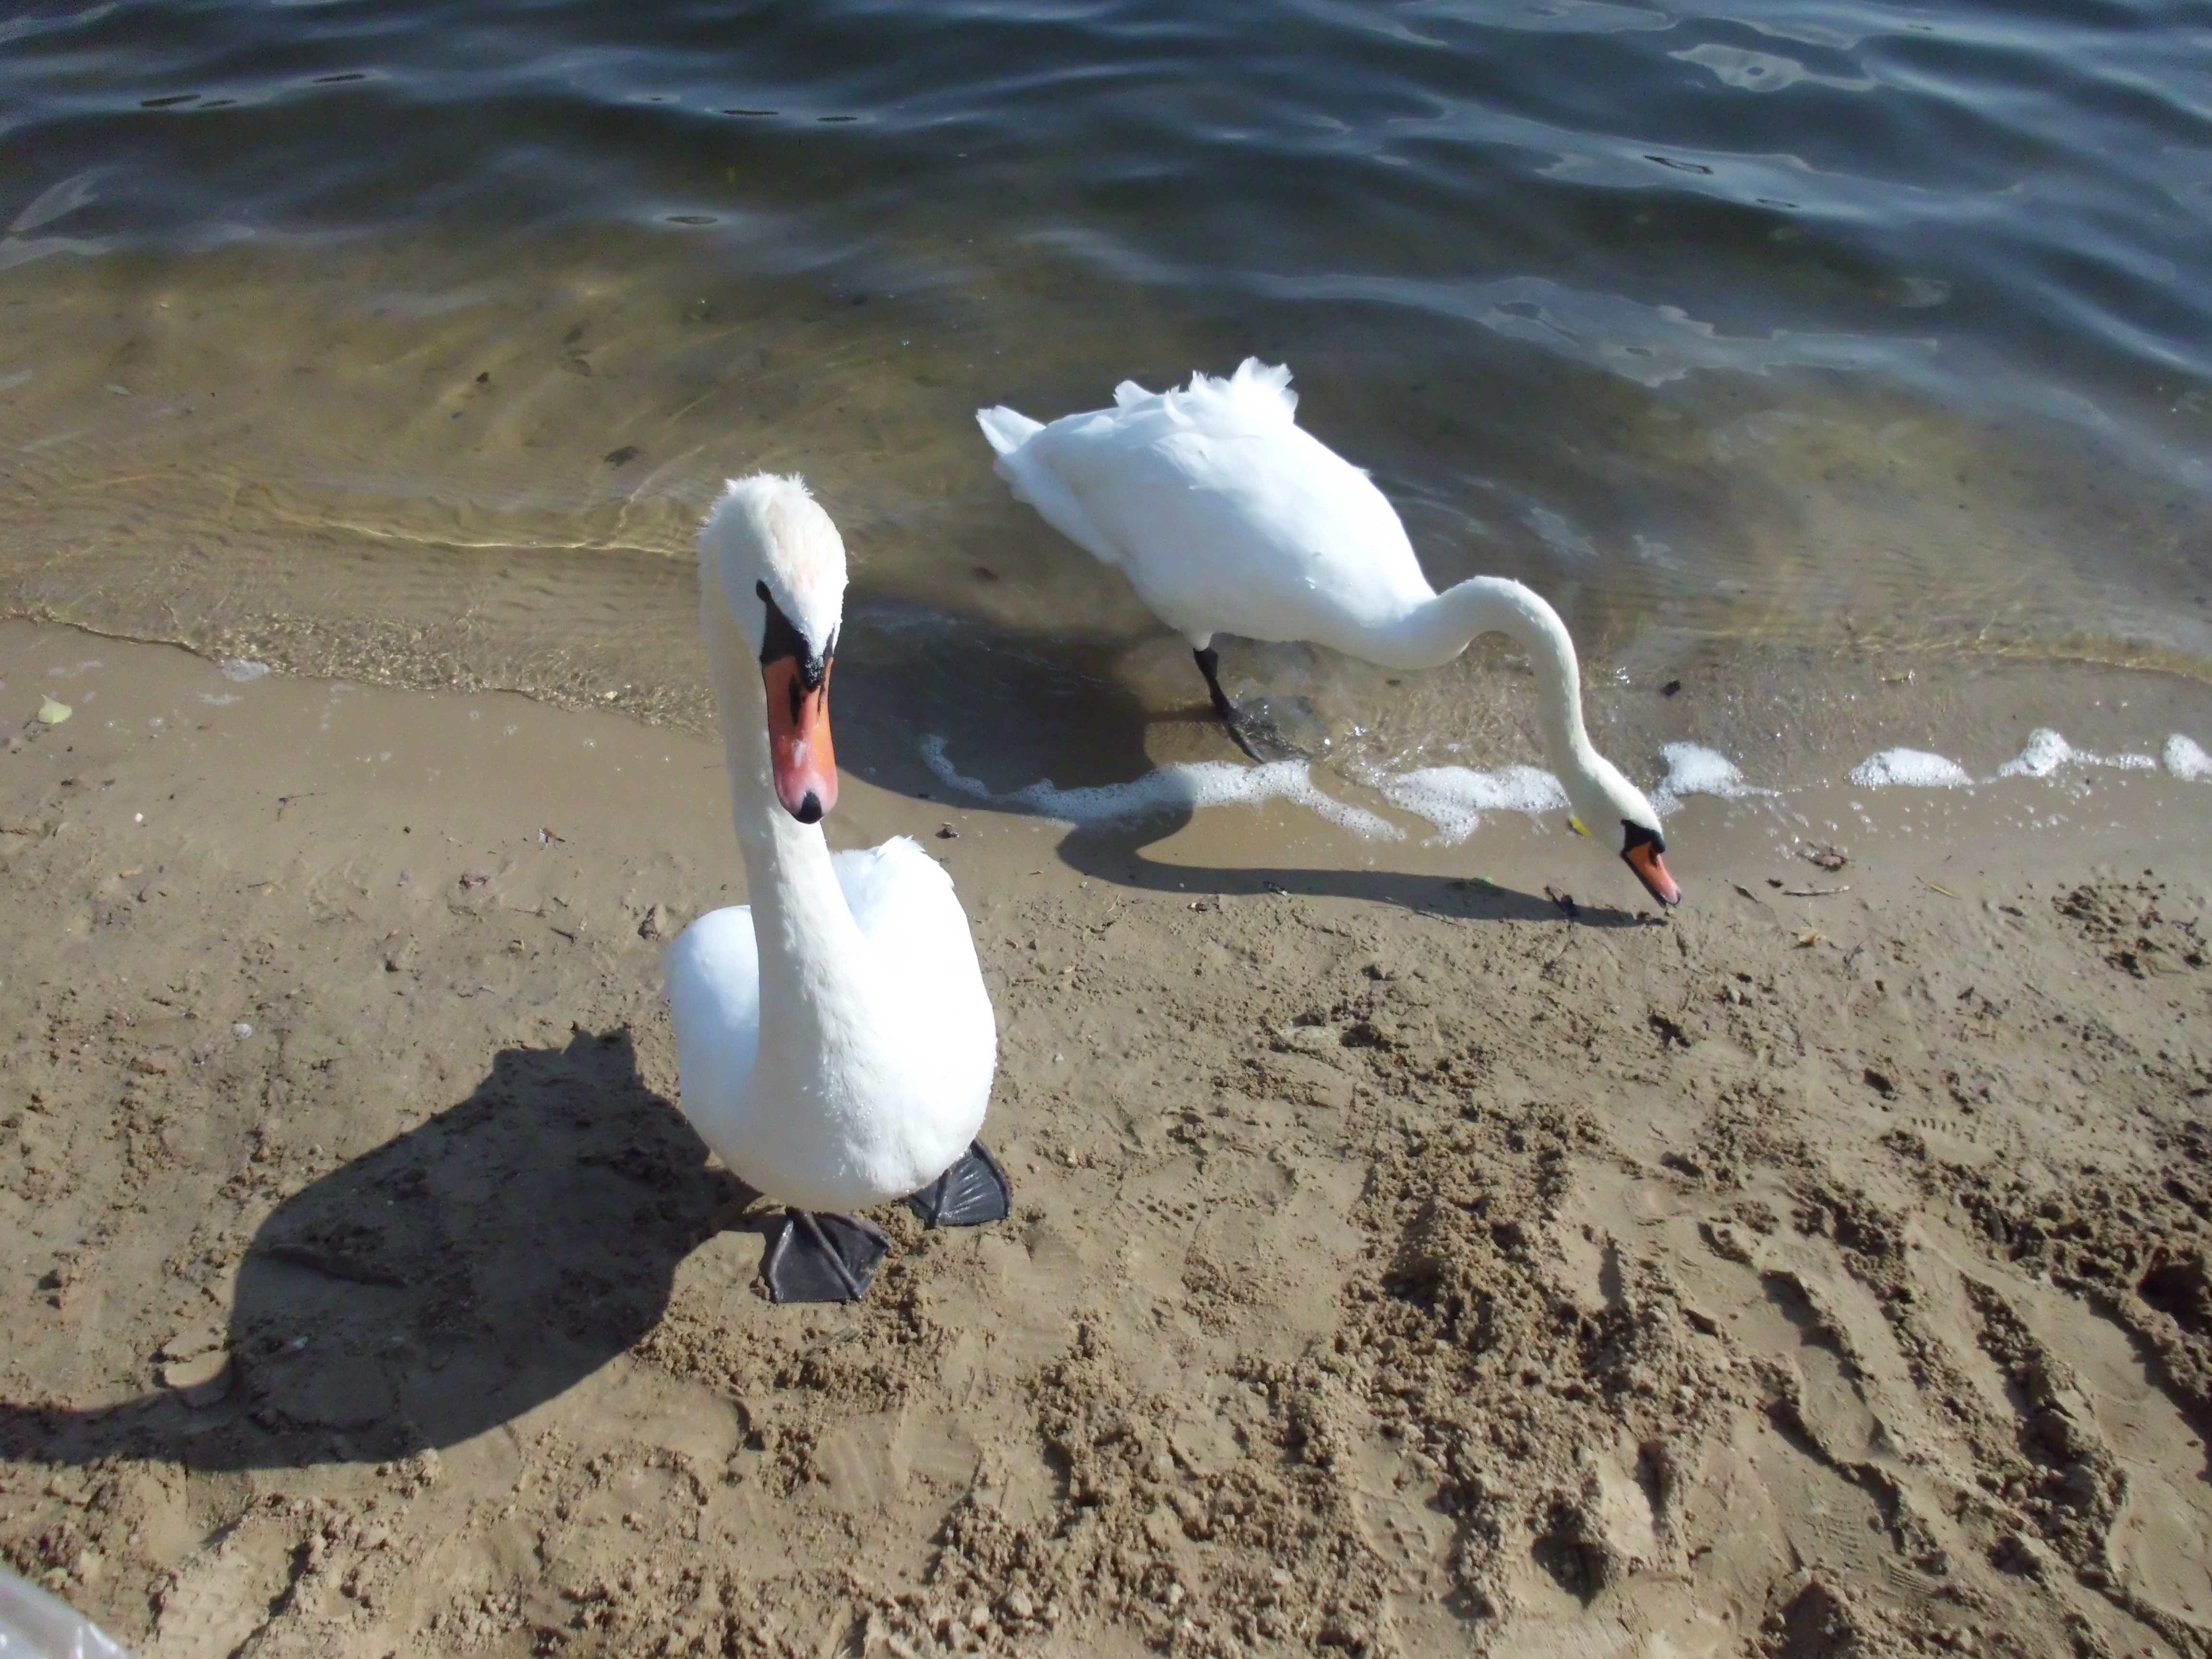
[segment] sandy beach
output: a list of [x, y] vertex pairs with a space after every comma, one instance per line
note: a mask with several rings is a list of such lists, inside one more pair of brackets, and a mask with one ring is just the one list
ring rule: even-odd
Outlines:
[[[2118, 8], [1754, 0], [1745, 5], [269, 4], [263, 0], [53, 0], [0, 11], [0, 1588], [43, 1584], [146, 1659], [2212, 1659], [2212, 107], [2202, 15], [2178, 0]], [[950, 874], [999, 1027], [984, 1139], [1013, 1189], [1009, 1219], [933, 1231], [901, 1206], [873, 1212], [890, 1253], [864, 1300], [779, 1306], [759, 1276], [779, 1215], [709, 1152], [683, 1112], [663, 954], [687, 925], [747, 901], [701, 634], [702, 519], [732, 475], [802, 474], [845, 545], [833, 624], [820, 547], [755, 592], [806, 635], [803, 684], [834, 641], [839, 797], [823, 832], [839, 849], [908, 836]], [[1164, 492], [1120, 415], [1087, 425], [1081, 523], [1002, 451], [1030, 422], [1139, 407], [1250, 360], [1262, 396], [1155, 453], [1221, 462], [1219, 509]], [[834, 973], [841, 1028], [981, 1061], [980, 1021], [912, 1012]], [[1571, 809], [1645, 857], [1647, 885], [1566, 823]], [[1572, 642], [1474, 575], [1542, 598]]]
[[[226, 672], [181, 650], [0, 623], [0, 896], [9, 946], [0, 969], [0, 1553], [147, 1655], [914, 1654], [2201, 1655], [2212, 1651], [2212, 1358], [2205, 784], [2151, 770], [1923, 792], [1807, 787], [1789, 801], [1686, 799], [1669, 823], [1690, 902], [1662, 921], [1611, 863], [1552, 827], [1508, 818], [1459, 848], [1364, 842], [1281, 799], [1085, 839], [1045, 818], [848, 780], [833, 842], [916, 836], [959, 884], [1000, 1016], [1003, 1060], [987, 1132], [1017, 1190], [1011, 1224], [927, 1235], [902, 1210], [878, 1216], [897, 1245], [868, 1300], [850, 1309], [774, 1307], [757, 1291], [762, 1223], [678, 1115], [659, 948], [696, 913], [743, 896], [716, 747], [696, 736], [497, 694], [436, 694]], [[1830, 818], [1853, 823], [1832, 869], [1809, 860]]]

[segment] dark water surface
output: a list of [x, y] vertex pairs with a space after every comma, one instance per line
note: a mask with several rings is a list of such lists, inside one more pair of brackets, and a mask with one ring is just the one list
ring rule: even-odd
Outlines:
[[[685, 716], [699, 708], [687, 538], [717, 479], [757, 465], [804, 469], [848, 532], [864, 628], [963, 719], [1118, 680], [1154, 707], [1188, 698], [1188, 668], [1118, 583], [1005, 498], [969, 411], [1002, 399], [1045, 418], [1255, 352], [1291, 363], [1310, 427], [1377, 475], [1439, 582], [1485, 568], [1524, 576], [1560, 603], [1600, 673], [1637, 685], [1737, 653], [1784, 665], [1850, 645], [1954, 660], [1993, 653], [2212, 666], [2212, 8], [2185, 3], [1413, 3], [732, 4], [34, 0], [0, 19], [0, 605], [346, 672], [499, 684]], [[1390, 695], [1393, 754], [1466, 727], [1497, 653]], [[1378, 685], [1305, 665], [1346, 733]]]

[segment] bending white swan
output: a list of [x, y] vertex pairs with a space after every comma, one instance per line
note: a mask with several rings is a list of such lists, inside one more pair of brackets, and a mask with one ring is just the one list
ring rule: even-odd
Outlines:
[[1510, 579], [1477, 576], [1437, 594], [1425, 577], [1398, 514], [1368, 477], [1297, 425], [1289, 370], [1247, 359], [1227, 380], [1195, 374], [1188, 387], [1154, 394], [1130, 381], [1115, 387], [1115, 408], [1068, 416], [1045, 426], [1005, 406], [977, 412], [1001, 477], [1059, 532], [1127, 575], [1150, 610], [1190, 641], [1217, 713], [1249, 755], [1243, 720], [1221, 688], [1212, 638], [1218, 632], [1269, 641], [1307, 640], [1391, 668], [1429, 668], [1451, 660], [1482, 632], [1504, 632], [1527, 650], [1538, 675], [1549, 756], [1583, 828], [1610, 845], [1661, 904], [1677, 904], [1682, 895], [1666, 867], [1661, 822], [1649, 801], [1590, 744], [1582, 720], [1578, 665], [1571, 637], [1554, 610], [1533, 591]]
[[737, 1176], [788, 1210], [763, 1271], [776, 1300], [852, 1300], [862, 1294], [889, 1245], [881, 1231], [850, 1212], [906, 1196], [929, 1224], [975, 1224], [1006, 1216], [1010, 1197], [1003, 1172], [977, 1142], [996, 1068], [995, 1020], [963, 912], [947, 874], [908, 837], [831, 855], [819, 824], [838, 793], [826, 706], [846, 581], [845, 552], [835, 526], [799, 480], [761, 475], [731, 483], [699, 534], [702, 619], [716, 693], [736, 825], [751, 903], [702, 915], [670, 946], [664, 963], [678, 1052], [682, 1111]]

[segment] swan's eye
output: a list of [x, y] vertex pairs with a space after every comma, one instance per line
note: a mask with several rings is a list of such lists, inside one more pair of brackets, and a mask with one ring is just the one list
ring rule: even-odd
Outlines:
[[1667, 844], [1661, 832], [1638, 825], [1633, 821], [1624, 819], [1624, 853], [1647, 845], [1654, 854], [1664, 854]]

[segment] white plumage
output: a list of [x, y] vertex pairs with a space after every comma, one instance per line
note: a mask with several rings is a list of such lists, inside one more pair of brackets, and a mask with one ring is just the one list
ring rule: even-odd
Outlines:
[[1589, 743], [1582, 717], [1578, 665], [1571, 636], [1553, 608], [1523, 584], [1498, 577], [1473, 577], [1439, 594], [1430, 586], [1397, 513], [1369, 477], [1298, 426], [1288, 368], [1246, 359], [1227, 380], [1195, 373], [1187, 386], [1155, 394], [1126, 380], [1115, 389], [1115, 406], [1041, 423], [1004, 406], [977, 411], [1000, 476], [1061, 534], [1124, 573], [1146, 605], [1191, 643], [1219, 712], [1241, 744], [1250, 745], [1218, 680], [1210, 643], [1218, 632], [1267, 641], [1309, 641], [1390, 668], [1425, 669], [1452, 660], [1480, 632], [1504, 631], [1527, 648], [1538, 676], [1550, 757], [1581, 822], [1627, 860], [1653, 896], [1671, 905], [1680, 895], [1664, 867], [1659, 821], [1649, 801]]
[[665, 966], [678, 1045], [683, 1112], [738, 1177], [773, 1200], [806, 1211], [849, 1212], [902, 1197], [929, 1184], [966, 1152], [984, 1121], [995, 1064], [995, 1021], [964, 914], [948, 874], [910, 838], [831, 855], [818, 823], [800, 823], [775, 795], [761, 668], [763, 587], [825, 659], [842, 615], [844, 554], [834, 526], [796, 479], [753, 478], [733, 483], [702, 531], [702, 606], [750, 903], [702, 915], [668, 949]]
[[702, 1139], [740, 1178], [774, 1200], [809, 1209], [847, 1212], [902, 1198], [930, 1182], [969, 1148], [984, 1122], [995, 1063], [995, 1024], [967, 921], [950, 878], [911, 838], [899, 837], [874, 848], [832, 854], [834, 878], [870, 958], [866, 972], [843, 975], [854, 1024], [873, 1028], [847, 1052], [770, 1065], [780, 1087], [757, 1087], [761, 1012], [760, 960], [750, 906], [726, 907], [699, 917], [669, 949], [665, 969], [677, 1036], [683, 1109]]
[[1004, 407], [981, 412], [978, 420], [1000, 457], [995, 468], [1018, 496], [1080, 547], [1123, 570], [1149, 609], [1201, 649], [1217, 631], [1268, 641], [1305, 640], [1372, 659], [1377, 635], [1434, 595], [1395, 509], [1367, 476], [1296, 424], [1289, 370], [1247, 359], [1228, 380], [1195, 374], [1188, 387], [1153, 394], [1127, 380], [1115, 389], [1115, 408], [1070, 416], [1043, 427]]

